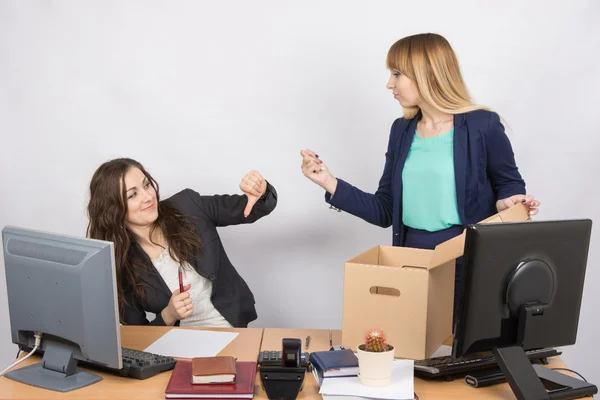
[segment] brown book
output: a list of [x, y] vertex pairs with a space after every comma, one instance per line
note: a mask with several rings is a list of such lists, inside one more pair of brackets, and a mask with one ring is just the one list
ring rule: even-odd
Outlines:
[[236, 380], [236, 358], [229, 356], [218, 356], [214, 357], [197, 357], [192, 359], [192, 384], [204, 384], [227, 383], [234, 383]]

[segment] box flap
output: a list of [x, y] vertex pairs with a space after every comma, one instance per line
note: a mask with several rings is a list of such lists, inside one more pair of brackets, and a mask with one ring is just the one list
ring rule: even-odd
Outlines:
[[454, 261], [450, 261], [443, 266], [429, 271], [429, 281], [427, 307], [427, 331], [426, 346], [424, 354], [424, 358], [429, 358], [452, 333], [452, 323], [453, 318], [455, 270], [454, 265]]
[[479, 223], [502, 223], [503, 221], [500, 215], [497, 214], [484, 220]]
[[[524, 204], [520, 203], [508, 209], [503, 211], [497, 215], [501, 218], [502, 222], [518, 222], [527, 221], [529, 218], [529, 214], [527, 208]], [[482, 223], [486, 223], [485, 219]]]
[[376, 246], [368, 250], [367, 250], [351, 259], [347, 262], [364, 264], [379, 265], [379, 246]]
[[445, 264], [459, 257], [463, 254], [464, 250], [465, 236], [465, 232], [455, 237], [436, 246], [433, 252], [432, 256], [428, 265], [428, 270]]
[[378, 265], [405, 268], [427, 268], [432, 252], [431, 250], [424, 249], [410, 248], [395, 246], [380, 246]]
[[[436, 246], [428, 265], [428, 270], [444, 264], [463, 255], [464, 252], [465, 232], [451, 239]], [[511, 207], [480, 222], [483, 223], [521, 222], [526, 221], [529, 217], [527, 209], [524, 204], [519, 203]]]

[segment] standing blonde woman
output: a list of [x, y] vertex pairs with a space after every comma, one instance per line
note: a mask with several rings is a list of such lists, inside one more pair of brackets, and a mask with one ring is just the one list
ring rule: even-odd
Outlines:
[[[525, 185], [516, 165], [512, 148], [498, 114], [472, 102], [461, 74], [455, 53], [446, 39], [438, 34], [426, 33], [406, 37], [393, 44], [387, 55], [387, 65], [390, 75], [387, 87], [403, 108], [403, 117], [394, 121], [391, 128], [384, 169], [377, 191], [373, 194], [364, 192], [332, 174], [315, 152], [306, 149], [301, 151], [303, 174], [326, 190], [325, 199], [331, 205], [381, 227], [393, 227], [393, 245], [429, 249], [461, 233], [466, 225], [480, 221], [519, 202], [525, 202], [532, 216], [538, 212], [539, 202], [526, 194]], [[457, 262], [455, 285], [455, 312], [460, 289], [462, 264], [460, 258]]]

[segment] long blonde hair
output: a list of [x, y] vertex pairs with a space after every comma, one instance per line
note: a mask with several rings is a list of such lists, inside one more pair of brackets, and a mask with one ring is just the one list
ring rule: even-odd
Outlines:
[[[480, 109], [490, 110], [487, 107], [473, 103], [463, 79], [456, 56], [449, 42], [442, 35], [431, 33], [411, 35], [401, 39], [392, 45], [388, 52], [386, 63], [388, 69], [398, 71], [406, 76], [415, 83], [421, 99], [435, 108], [439, 111], [451, 114], [460, 114]], [[403, 107], [404, 118], [411, 119], [417, 115], [419, 107]]]

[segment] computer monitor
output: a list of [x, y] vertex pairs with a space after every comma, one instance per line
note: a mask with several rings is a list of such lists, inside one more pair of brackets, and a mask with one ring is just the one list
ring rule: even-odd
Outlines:
[[101, 376], [77, 369], [78, 360], [110, 368], [122, 368], [122, 361], [115, 273], [114, 250], [111, 242], [80, 238], [7, 226], [2, 231], [4, 258], [12, 342], [23, 347], [34, 348], [34, 332], [42, 332], [40, 348], [44, 355], [42, 362], [11, 371], [4, 376], [17, 381], [48, 389], [65, 392], [101, 381]]
[[469, 225], [466, 230], [464, 254], [464, 283], [456, 320], [453, 347], [453, 356], [458, 357], [471, 353], [491, 350], [517, 398], [524, 399], [576, 398], [597, 393], [596, 386], [538, 365], [533, 366], [526, 356], [524, 350], [564, 346], [575, 344], [576, 340], [592, 224], [590, 219], [576, 220], [513, 222]]

